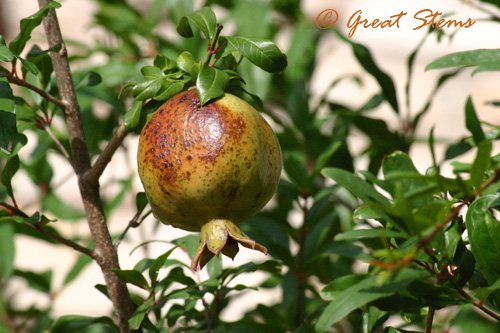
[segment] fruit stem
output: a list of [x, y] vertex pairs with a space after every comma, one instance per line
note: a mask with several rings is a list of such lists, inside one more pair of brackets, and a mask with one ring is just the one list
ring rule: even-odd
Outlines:
[[218, 40], [220, 33], [223, 28], [222, 24], [218, 23], [217, 24], [216, 33], [214, 37], [213, 41], [209, 41], [209, 47], [207, 57], [205, 61], [205, 64], [209, 64], [213, 54], [217, 53], [218, 50], [217, 45]]

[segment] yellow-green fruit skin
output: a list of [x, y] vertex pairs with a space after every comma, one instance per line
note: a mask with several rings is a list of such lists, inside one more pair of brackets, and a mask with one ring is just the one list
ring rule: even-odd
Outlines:
[[219, 99], [201, 106], [195, 89], [190, 89], [174, 96], [161, 106], [148, 122], [140, 135], [138, 151], [138, 171], [153, 212], [156, 218], [166, 224], [189, 231], [200, 231], [203, 224], [215, 219], [223, 219], [238, 223], [250, 218], [262, 209], [274, 194], [278, 185], [282, 167], [281, 151], [276, 135], [262, 116], [249, 104], [236, 96], [226, 93]]

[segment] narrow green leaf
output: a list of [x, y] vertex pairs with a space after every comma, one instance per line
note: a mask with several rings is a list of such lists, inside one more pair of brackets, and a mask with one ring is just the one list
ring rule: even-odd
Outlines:
[[316, 160], [313, 171], [312, 170], [311, 178], [315, 178], [327, 164], [338, 149], [342, 146], [342, 142], [340, 141], [335, 141], [325, 148], [325, 149], [318, 157]]
[[491, 71], [500, 71], [500, 61], [497, 62], [499, 63], [487, 64], [481, 65], [474, 70], [471, 74], [471, 76], [475, 76], [474, 75], [482, 72]]
[[15, 57], [13, 53], [8, 47], [4, 45], [0, 45], [0, 61], [5, 62], [11, 62]]
[[148, 202], [145, 192], [138, 192], [136, 195], [136, 205], [137, 213], [141, 213], [145, 208], [147, 206]]
[[7, 193], [11, 198], [14, 197], [13, 189], [11, 183], [11, 181], [13, 177], [18, 170], [20, 165], [19, 157], [16, 155], [9, 159], [5, 165], [5, 166], [2, 171], [0, 179], [1, 179], [1, 183], [3, 184], [7, 191]]
[[446, 68], [451, 67], [462, 67], [475, 66], [490, 65], [494, 64], [496, 65], [500, 65], [500, 49], [480, 49], [476, 50], [452, 53], [439, 58], [433, 61], [433, 62], [426, 66], [425, 70], [429, 70]]
[[286, 173], [292, 182], [300, 188], [304, 190], [308, 189], [312, 181], [311, 177], [308, 177], [307, 164], [308, 162], [307, 157], [302, 151], [288, 150], [283, 156], [283, 166]]
[[44, 210], [46, 210], [54, 214], [58, 218], [65, 220], [76, 220], [80, 219], [85, 218], [85, 214], [82, 210], [78, 209], [67, 203], [59, 196], [53, 192], [44, 197], [42, 202]]
[[29, 286], [34, 289], [48, 294], [51, 290], [52, 272], [51, 270], [40, 273], [29, 271], [15, 269], [14, 275], [19, 277], [25, 279]]
[[[93, 333], [92, 326], [95, 325], [104, 325], [107, 329], [104, 331], [111, 333], [120, 331], [118, 327], [114, 323], [112, 319], [108, 317], [91, 317], [79, 315], [66, 315], [58, 318], [55, 322], [50, 329], [50, 332], [55, 333], [80, 332], [88, 332], [92, 331]], [[104, 330], [102, 328], [95, 330], [100, 332]]]
[[321, 172], [324, 176], [330, 178], [334, 180], [341, 186], [346, 189], [365, 202], [374, 201], [384, 205], [389, 205], [390, 203], [388, 199], [384, 196], [375, 190], [373, 186], [363, 180], [359, 177], [349, 172], [342, 169], [334, 168], [324, 168]]
[[184, 84], [179, 82], [175, 82], [168, 84], [166, 88], [162, 87], [159, 91], [155, 97], [155, 100], [162, 101], [167, 100], [174, 96], [180, 92], [184, 89]]
[[123, 270], [113, 269], [112, 271], [116, 274], [121, 281], [132, 284], [142, 289], [149, 291], [150, 289], [149, 285], [147, 281], [143, 275], [138, 271], [134, 270]]
[[205, 7], [188, 15], [182, 16], [176, 28], [177, 32], [184, 37], [189, 38], [194, 36], [193, 32], [189, 23], [190, 21], [196, 25], [201, 31], [205, 35], [206, 39], [212, 42], [215, 36], [217, 28], [217, 20], [215, 14], [209, 7]]
[[480, 145], [478, 144], [486, 138], [480, 124], [480, 122], [477, 116], [471, 97], [469, 96], [467, 100], [465, 109], [466, 127], [472, 134], [476, 145]]
[[273, 73], [283, 72], [287, 66], [287, 58], [273, 42], [265, 39], [236, 36], [225, 36], [221, 38], [221, 44], [225, 41], [241, 53], [246, 58], [255, 65], [268, 72]]
[[484, 176], [484, 175], [488, 168], [490, 163], [490, 155], [492, 148], [492, 142], [488, 140], [484, 140], [478, 144], [478, 150], [471, 169], [471, 181], [473, 186], [478, 190], [480, 189]]
[[101, 83], [102, 81], [102, 77], [97, 73], [92, 71], [88, 71], [80, 78], [79, 82], [75, 83], [75, 89], [77, 90], [81, 88], [86, 86], [89, 87], [95, 86]]
[[332, 301], [325, 309], [319, 318], [315, 326], [316, 330], [322, 332], [326, 331], [329, 327], [345, 317], [358, 308], [371, 302], [381, 298], [390, 296], [409, 285], [413, 281], [430, 277], [432, 274], [426, 271], [412, 268], [407, 268], [398, 273], [394, 278], [381, 285], [377, 285], [377, 277], [373, 276], [367, 278], [345, 289], [334, 296]]
[[27, 41], [31, 38], [31, 33], [36, 27], [40, 25], [44, 17], [48, 15], [49, 9], [54, 8], [60, 8], [62, 5], [55, 1], [52, 1], [42, 8], [36, 13], [28, 17], [21, 20], [20, 25], [20, 32], [9, 45], [10, 50], [12, 50], [15, 54], [20, 55], [26, 45]]
[[473, 253], [475, 257], [476, 261], [484, 276], [490, 285], [494, 284], [500, 277], [500, 221], [496, 220], [492, 213], [490, 212], [490, 208], [496, 206], [500, 203], [500, 194], [486, 195], [475, 200], [470, 206], [466, 215], [466, 224], [471, 247]]
[[221, 97], [224, 93], [224, 90], [229, 80], [229, 76], [224, 72], [220, 70], [204, 64], [199, 73], [196, 82], [196, 86], [197, 92], [199, 96], [201, 105], [206, 104], [209, 100]]
[[145, 317], [149, 312], [154, 305], [154, 301], [152, 297], [150, 297], [147, 301], [142, 304], [137, 308], [132, 316], [129, 320], [129, 324], [131, 329], [135, 330], [139, 329], [139, 328]]
[[141, 114], [142, 106], [142, 102], [140, 101], [136, 101], [133, 106], [131, 110], [127, 111], [124, 116], [123, 120], [125, 128], [128, 132], [133, 132], [137, 126], [138, 126]]
[[14, 241], [15, 235], [13, 226], [9, 223], [0, 223], [0, 279], [7, 279], [11, 276], [14, 271], [15, 245]]
[[174, 247], [158, 257], [154, 260], [150, 268], [149, 269], [149, 276], [153, 284], [156, 282], [158, 275], [159, 270], [162, 268], [165, 262], [173, 251], [173, 250], [177, 248], [177, 246]]
[[375, 229], [360, 229], [352, 230], [336, 235], [335, 238], [336, 241], [351, 241], [363, 239], [378, 238], [394, 238], [407, 239], [408, 235], [392, 230], [388, 230], [384, 228], [377, 228]]
[[390, 76], [381, 70], [375, 62], [369, 50], [364, 46], [351, 41], [351, 40], [338, 33], [339, 37], [351, 45], [355, 56], [362, 67], [371, 75], [375, 78], [382, 90], [382, 92], [385, 98], [397, 114], [399, 113], [399, 109], [396, 91], [395, 88], [394, 83]]
[[153, 98], [158, 91], [160, 90], [162, 83], [162, 79], [155, 78], [157, 79], [153, 79], [142, 82], [136, 85], [132, 90], [132, 96], [138, 101], [144, 101], [148, 99]]

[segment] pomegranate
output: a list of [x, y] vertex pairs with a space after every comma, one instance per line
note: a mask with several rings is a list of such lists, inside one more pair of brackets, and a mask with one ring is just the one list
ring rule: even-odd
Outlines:
[[282, 166], [281, 151], [276, 135], [261, 115], [250, 105], [236, 96], [226, 93], [220, 98], [202, 106], [195, 89], [190, 89], [174, 96], [161, 106], [146, 124], [140, 136], [138, 151], [138, 171], [154, 215], [163, 223], [189, 231], [201, 232], [200, 244], [191, 265], [192, 270], [199, 270], [215, 255], [219, 256], [220, 252], [234, 259], [238, 251], [238, 244], [267, 253], [267, 249], [244, 234], [236, 224], [252, 217], [262, 209], [275, 193], [279, 180]]

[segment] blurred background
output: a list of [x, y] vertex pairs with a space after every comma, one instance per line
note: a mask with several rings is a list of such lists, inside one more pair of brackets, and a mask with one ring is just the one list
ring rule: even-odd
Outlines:
[[[340, 17], [335, 25], [345, 37], [348, 33], [347, 22], [354, 12], [362, 9], [362, 18], [385, 20], [403, 11], [408, 13], [400, 19], [400, 27], [374, 28], [358, 27], [351, 40], [364, 45], [370, 50], [377, 64], [394, 79], [403, 114], [415, 112], [423, 107], [441, 71], [424, 71], [426, 65], [441, 56], [455, 51], [499, 47], [495, 40], [500, 34], [500, 25], [480, 20], [489, 15], [483, 3], [479, 9], [474, 1], [444, 0], [392, 0], [371, 1], [367, 0], [303, 0], [300, 8], [310, 27], [317, 29], [315, 21], [319, 13], [326, 9], [335, 9]], [[419, 171], [423, 172], [433, 164], [426, 140], [432, 127], [437, 143], [437, 156], [441, 159], [444, 153], [444, 145], [457, 140], [467, 134], [463, 113], [466, 97], [471, 95], [480, 120], [498, 124], [500, 119], [497, 108], [487, 103], [499, 100], [498, 73], [486, 72], [471, 76], [471, 70], [464, 70], [453, 79], [447, 82], [438, 93], [418, 129], [416, 134], [423, 142], [412, 147], [410, 154]], [[331, 32], [320, 39], [312, 81], [309, 86], [313, 104], [326, 93], [330, 101], [347, 105], [355, 109], [362, 106], [368, 98], [379, 90], [376, 81], [364, 71], [354, 57], [350, 45]], [[139, 180], [135, 175], [137, 135], [129, 135], [106, 170], [101, 183], [104, 197], [117, 194], [116, 179], [131, 179], [132, 185], [121, 205], [109, 218], [111, 232], [121, 233], [135, 213], [135, 192], [143, 190]], [[73, 313], [97, 316], [111, 311], [110, 303], [93, 286], [104, 281], [97, 265], [90, 265], [74, 282], [60, 294], [54, 294], [54, 316]], [[80, 51], [79, 43], [92, 44], [100, 40], [113, 40], [95, 22], [99, 7], [97, 2], [88, 0], [64, 0], [57, 12], [64, 38], [69, 45], [69, 54]], [[40, 272], [54, 270], [54, 285], [59, 286], [76, 259], [75, 253], [69, 249], [49, 245], [19, 236], [16, 245], [16, 265], [27, 270]], [[468, 29], [447, 29], [454, 36], [438, 43], [435, 34], [426, 39], [415, 60], [411, 89], [411, 101], [406, 106], [404, 93], [407, 77], [407, 58], [424, 37], [427, 28], [412, 30], [421, 23], [412, 16], [423, 8], [448, 14], [452, 18], [465, 21], [469, 18], [477, 22]], [[148, 218], [140, 228], [132, 230], [119, 250], [122, 269], [129, 269], [145, 254], [142, 248], [131, 254], [133, 248], [144, 240], [145, 235], [153, 235], [156, 240], [172, 240], [188, 233], [169, 227], [154, 228], [153, 218]], [[19, 32], [19, 20], [37, 11], [38, 5], [35, 0], [1, 0], [0, 5], [0, 33], [9, 41]], [[49, 156], [55, 170], [53, 182], [56, 192], [75, 212], [82, 209], [75, 179], [65, 160], [54, 154]], [[26, 211], [35, 211], [39, 193], [26, 174], [20, 173], [14, 179], [14, 187], [22, 189], [18, 196], [19, 206]], [[279, 289], [272, 289], [267, 291], [249, 292], [239, 301], [242, 306], [227, 309], [221, 316], [227, 320], [235, 320], [245, 312], [245, 300], [257, 297], [262, 303], [266, 297], [271, 302], [281, 297]], [[22, 296], [15, 299], [21, 304], [46, 304], [50, 301], [25, 287], [25, 282], [19, 280], [18, 285], [10, 286], [10, 291]], [[395, 129], [401, 122], [384, 102], [370, 115], [383, 119]], [[88, 234], [86, 224], [75, 222], [57, 225], [62, 233]], [[236, 259], [236, 264], [253, 260], [262, 261], [261, 255], [242, 248]], [[348, 139], [355, 155], [365, 148], [366, 140], [363, 136], [351, 135]], [[285, 53], [290, 44], [290, 32], [285, 30], [276, 36], [276, 42]], [[153, 242], [147, 249], [149, 255], [155, 257], [168, 249], [171, 245]], [[167, 22], [158, 27], [158, 35], [175, 36], [175, 23]], [[352, 80], [344, 80], [329, 92], [332, 82], [347, 75], [358, 75], [362, 81], [362, 86]], [[40, 26], [35, 32], [33, 42], [45, 47], [43, 31]], [[266, 6], [268, 1], [241, 0], [241, 6]], [[150, 1], [129, 1], [139, 12], [148, 8]], [[36, 148], [36, 142], [31, 139], [22, 153], [28, 155]], [[361, 158], [356, 161], [358, 169], [366, 169], [368, 160]], [[106, 58], [98, 55], [89, 60], [104, 66]], [[223, 7], [213, 6], [214, 11], [222, 17], [228, 13]], [[106, 114], [107, 106], [97, 104], [94, 112]], [[180, 260], [188, 261], [188, 256], [177, 250], [175, 254]], [[228, 24], [223, 31], [228, 34], [235, 28]], [[473, 154], [464, 154], [461, 159], [471, 161]], [[259, 27], [259, 17], [254, 17], [252, 23]], [[247, 278], [259, 280], [259, 274], [253, 274]], [[279, 23], [282, 17], [270, 17]], [[196, 9], [204, 3], [198, 0]], [[225, 264], [233, 264], [224, 258]], [[244, 281], [251, 286], [253, 281]], [[262, 91], [251, 91], [259, 95]]]

